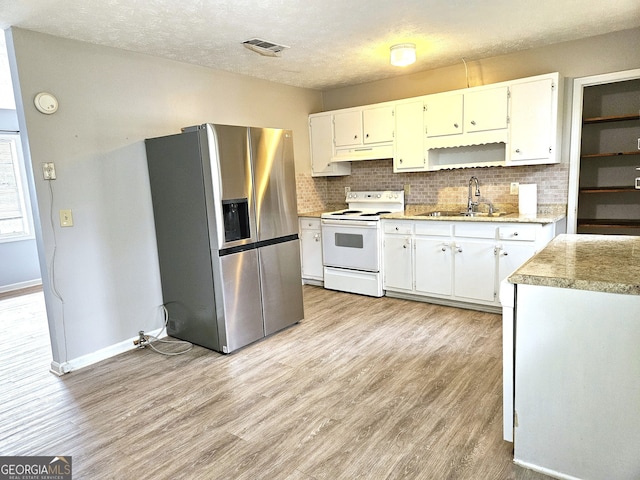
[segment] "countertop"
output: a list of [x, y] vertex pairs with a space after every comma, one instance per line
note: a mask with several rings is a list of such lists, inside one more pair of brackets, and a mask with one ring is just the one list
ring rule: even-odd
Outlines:
[[509, 283], [556, 287], [622, 294], [640, 295], [640, 237], [611, 235], [576, 235], [562, 234], [553, 239], [547, 246], [519, 268], [508, 279]]
[[[476, 222], [497, 222], [520, 223], [533, 223], [544, 224], [556, 222], [565, 218], [565, 211], [566, 207], [563, 205], [553, 205], [539, 208], [537, 215], [520, 215], [517, 211], [517, 206], [502, 206], [497, 210], [497, 214], [490, 216], [485, 212], [478, 216], [464, 216], [460, 215], [448, 216], [431, 216], [419, 215], [423, 213], [435, 211], [444, 211], [461, 212], [465, 210], [467, 206], [453, 205], [415, 205], [411, 204], [406, 206], [405, 211], [396, 213], [385, 214], [380, 217], [384, 219], [431, 221], [453, 221]], [[332, 210], [328, 210], [299, 213], [298, 217], [312, 217], [319, 218], [321, 214]], [[338, 210], [347, 206], [332, 209]]]

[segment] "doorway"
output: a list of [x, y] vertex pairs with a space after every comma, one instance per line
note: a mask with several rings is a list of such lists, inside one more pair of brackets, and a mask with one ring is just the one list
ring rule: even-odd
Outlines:
[[42, 368], [49, 369], [52, 355], [47, 317], [42, 288], [42, 276], [36, 243], [31, 200], [29, 195], [30, 185], [22, 150], [7, 50], [4, 35], [0, 35], [0, 265], [0, 322], [6, 337], [2, 349], [2, 370], [13, 369], [20, 358], [31, 363], [35, 358], [48, 358]]
[[574, 79], [568, 210], [568, 233], [640, 235], [640, 142], [640, 69]]

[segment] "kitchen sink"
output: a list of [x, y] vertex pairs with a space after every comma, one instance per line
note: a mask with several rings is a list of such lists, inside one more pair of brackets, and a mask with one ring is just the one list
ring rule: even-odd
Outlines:
[[505, 212], [495, 212], [491, 213], [485, 212], [462, 212], [458, 215], [464, 216], [479, 217], [499, 217], [507, 215], [507, 213]]
[[474, 212], [446, 211], [443, 210], [439, 211], [434, 211], [417, 214], [417, 216], [445, 217], [458, 217], [462, 216], [475, 217], [499, 217], [507, 215], [507, 212], [495, 212], [491, 213], [483, 212]]
[[430, 216], [434, 217], [447, 216], [447, 217], [452, 216], [458, 216], [462, 215], [462, 212], [456, 211], [430, 211], [432, 212], [427, 212], [418, 214], [418, 216]]

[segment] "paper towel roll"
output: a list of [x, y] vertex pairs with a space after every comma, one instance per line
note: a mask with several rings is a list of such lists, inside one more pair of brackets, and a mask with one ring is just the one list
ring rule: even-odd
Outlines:
[[519, 184], [519, 213], [523, 215], [533, 215], [537, 214], [537, 184]]

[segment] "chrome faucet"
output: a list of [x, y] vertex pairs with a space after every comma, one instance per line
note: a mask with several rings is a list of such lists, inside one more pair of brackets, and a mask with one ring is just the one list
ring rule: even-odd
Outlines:
[[[469, 181], [468, 188], [468, 198], [467, 213], [474, 213], [474, 209], [479, 203], [480, 192], [479, 187], [479, 182], [476, 176], [472, 176]], [[479, 198], [476, 202], [472, 201], [472, 187], [475, 183], [475, 191], [474, 195]]]

